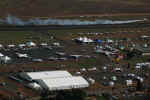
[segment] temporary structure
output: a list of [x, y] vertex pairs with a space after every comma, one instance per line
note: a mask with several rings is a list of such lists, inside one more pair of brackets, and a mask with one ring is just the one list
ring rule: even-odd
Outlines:
[[1, 52], [0, 55], [0, 57], [3, 57], [4, 56]]
[[115, 83], [112, 81], [110, 81], [109, 84], [110, 86], [114, 86]]
[[111, 78], [114, 82], [115, 80], [116, 82], [117, 78], [116, 76], [112, 76]]
[[29, 83], [28, 85], [29, 87], [37, 90], [41, 89], [41, 86], [38, 84], [34, 82], [35, 83]]
[[4, 45], [0, 44], [0, 48], [4, 47], [2, 46]]
[[96, 83], [95, 82], [95, 80], [91, 78], [88, 78], [88, 81], [92, 84]]
[[58, 42], [54, 42], [53, 45], [56, 46], [60, 46], [60, 43]]
[[40, 46], [47, 46], [49, 44], [45, 43], [41, 43]]
[[91, 39], [86, 37], [81, 38], [83, 37], [81, 37], [73, 39], [78, 42], [84, 43], [88, 43], [95, 42]]
[[26, 79], [29, 80], [43, 79], [47, 78], [51, 78], [64, 77], [71, 77], [72, 76], [69, 72], [62, 70], [58, 71], [45, 71], [35, 72], [31, 72], [23, 73], [25, 72], [21, 73], [20, 74], [21, 77]]
[[8, 45], [9, 48], [12, 48], [16, 46], [13, 44]]
[[33, 47], [37, 45], [33, 42], [31, 41], [29, 42], [28, 42], [25, 44], [29, 47]]
[[89, 86], [88, 82], [82, 77], [80, 76], [71, 76], [73, 77], [69, 77], [57, 78], [43, 79], [42, 79], [38, 82], [42, 87], [47, 89], [51, 91], [58, 90], [72, 89], [77, 88], [85, 88]]
[[6, 63], [11, 60], [11, 58], [7, 56], [4, 56], [0, 58], [1, 61], [5, 63]]
[[19, 58], [27, 58], [29, 56], [26, 54], [16, 53]]
[[[51, 91], [60, 90], [68, 89], [79, 88], [84, 88], [89, 86], [88, 82], [82, 77], [80, 76], [72, 76], [68, 71], [61, 70], [57, 71], [49, 71], [33, 72], [23, 72], [19, 74], [21, 78], [26, 79], [24, 80], [28, 80], [32, 82], [33, 82], [33, 79], [35, 83], [36, 82], [42, 87], [40, 88], [46, 89]], [[35, 84], [30, 84], [30, 86], [35, 87], [33, 86], [37, 87], [39, 87]]]
[[19, 44], [18, 47], [22, 48], [26, 46], [25, 44]]
[[133, 83], [133, 81], [131, 80], [126, 80], [126, 84], [127, 86], [131, 86]]

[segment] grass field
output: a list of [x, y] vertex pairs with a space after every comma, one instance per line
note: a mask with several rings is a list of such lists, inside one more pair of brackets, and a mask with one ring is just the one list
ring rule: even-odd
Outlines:
[[[50, 36], [54, 36], [61, 40], [72, 40], [70, 39], [78, 36], [80, 36], [76, 33], [86, 33], [90, 32], [111, 33], [122, 33], [126, 32], [133, 37], [135, 36], [138, 31], [142, 31], [142, 33], [144, 33], [148, 34], [149, 30], [150, 31], [148, 27], [144, 28], [103, 28], [97, 29], [99, 28], [95, 29], [70, 29], [66, 30], [68, 29], [54, 30], [49, 30], [45, 32], [33, 31], [0, 31], [0, 44], [9, 44], [13, 43], [15, 44], [24, 43], [28, 41], [33, 41], [37, 43], [46, 42], [51, 42], [50, 40]], [[116, 37], [117, 35], [113, 35], [112, 34], [112, 38], [114, 36]], [[121, 35], [118, 35], [119, 38], [120, 36], [121, 38]], [[82, 36], [86, 36], [84, 35], [79, 35]]]

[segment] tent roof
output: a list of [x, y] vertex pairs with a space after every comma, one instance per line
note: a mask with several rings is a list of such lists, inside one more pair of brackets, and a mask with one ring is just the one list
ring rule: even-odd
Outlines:
[[25, 73], [32, 79], [37, 79], [50, 78], [64, 77], [68, 77], [72, 76], [70, 73], [66, 71], [61, 70], [59, 71], [47, 71], [35, 72], [31, 72]]
[[0, 57], [3, 57], [4, 56], [1, 52], [0, 55]]
[[84, 88], [89, 86], [88, 82], [82, 77], [80, 76], [73, 76], [71, 77], [56, 78], [46, 79], [41, 79], [44, 84], [48, 87], [48, 89], [52, 91], [53, 90], [62, 90], [66, 89], [79, 88]]

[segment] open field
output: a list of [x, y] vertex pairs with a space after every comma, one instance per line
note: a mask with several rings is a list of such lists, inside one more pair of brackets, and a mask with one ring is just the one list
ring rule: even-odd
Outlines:
[[133, 15], [137, 13], [150, 13], [150, 1], [148, 0], [69, 0], [71, 1], [63, 0], [40, 0], [24, 0], [26, 1], [20, 0], [4, 0], [0, 2], [0, 16], [6, 16], [9, 14], [15, 15], [17, 16], [21, 16], [42, 17], [62, 16], [79, 15], [77, 16], [84, 15], [99, 15], [103, 14], [105, 15], [118, 14], [122, 14], [126, 13], [127, 14], [132, 14], [133, 12]]
[[[117, 39], [122, 38], [126, 38], [130, 37], [135, 42], [141, 43], [140, 42], [142, 41], [135, 40], [135, 37], [139, 37], [144, 34], [147, 35], [149, 35], [150, 29], [149, 31], [149, 27], [144, 27], [142, 28], [115, 28], [93, 29], [67, 29], [42, 31], [12, 31], [14, 32], [8, 31], [0, 31], [0, 44], [6, 46], [10, 44], [14, 44], [17, 45], [22, 43], [26, 43], [28, 41], [32, 41], [38, 44], [44, 42], [48, 42], [46, 43], [51, 44], [54, 42], [60, 42], [64, 47], [62, 50], [68, 53], [79, 53], [82, 51], [77, 48], [85, 49], [85, 48], [90, 51], [87, 51], [89, 52], [84, 54], [90, 54], [94, 56], [92, 50], [93, 46], [86, 47], [87, 46], [80, 46], [76, 44], [71, 40], [79, 36], [86, 36], [92, 38], [92, 39], [101, 38], [103, 39], [107, 37], [108, 38], [112, 38]], [[95, 65], [104, 65], [104, 63], [109, 62], [106, 57], [101, 55], [100, 57], [106, 58], [99, 62], [100, 58], [92, 59], [81, 60], [81, 62], [71, 61], [71, 63], [67, 61], [56, 62], [50, 61], [51, 62], [37, 63], [29, 63], [28, 67], [26, 67], [26, 64], [23, 64], [21, 68], [20, 66], [21, 69], [24, 68], [26, 69], [38, 66], [39, 66], [40, 69], [40, 66], [44, 68], [49, 68], [49, 66], [56, 67], [62, 64], [66, 65], [68, 67], [89, 67]], [[95, 35], [89, 34], [91, 35], [77, 34], [80, 33], [89, 33], [87, 32], [96, 33], [94, 32], [103, 33], [102, 35]], [[18, 65], [9, 65], [11, 70], [11, 66], [13, 68]], [[53, 36], [56, 38], [52, 40], [51, 41], [50, 37]], [[5, 69], [2, 70], [8, 70], [4, 68], [6, 67], [1, 67]], [[4, 66], [8, 66], [6, 65], [1, 65]], [[81, 52], [83, 53], [85, 52]], [[18, 70], [20, 70], [19, 68]], [[70, 42], [71, 41], [73, 42]], [[36, 56], [36, 53], [35, 54]]]
[[[102, 92], [106, 92], [110, 93], [114, 95], [120, 96], [124, 94], [124, 91], [128, 91], [129, 88], [125, 85], [125, 80], [130, 78], [124, 76], [124, 74], [134, 73], [136, 75], [144, 78], [144, 86], [148, 85], [149, 87], [150, 82], [150, 78], [145, 76], [150, 73], [150, 68], [146, 67], [143, 69], [135, 69], [135, 64], [141, 62], [145, 62], [149, 60], [149, 56], [143, 57], [145, 56], [136, 56], [129, 59], [123, 59], [118, 63], [112, 60], [104, 54], [99, 53], [95, 53], [94, 47], [95, 48], [97, 44], [94, 43], [90, 44], [79, 44], [72, 40], [72, 39], [85, 36], [92, 39], [99, 39], [104, 40], [108, 39], [119, 40], [123, 40], [122, 42], [118, 42], [119, 45], [134, 44], [141, 44], [150, 43], [150, 41], [142, 40], [138, 38], [144, 35], [150, 36], [150, 26], [142, 27], [119, 27], [113, 28], [115, 27], [101, 28], [93, 28], [87, 29], [89, 28], [71, 29], [49, 29], [43, 30], [9, 31], [0, 31], [0, 43], [5, 47], [0, 49], [0, 53], [8, 56], [12, 58], [13, 62], [12, 63], [0, 64], [0, 83], [6, 82], [6, 85], [0, 85], [0, 97], [5, 95], [9, 97], [11, 96], [18, 97], [18, 92], [22, 93], [26, 97], [30, 98], [35, 97], [39, 97], [40, 93], [39, 92], [29, 88], [27, 88], [21, 83], [15, 80], [10, 79], [9, 76], [15, 76], [19, 72], [45, 71], [60, 70], [66, 70], [75, 75], [80, 71], [82, 76], [87, 78], [91, 77], [97, 82], [90, 86], [87, 90], [87, 92], [95, 94], [99, 94]], [[56, 56], [55, 52], [63, 52], [68, 55], [73, 54], [89, 55], [78, 59], [69, 58], [66, 60], [47, 60], [46, 57], [51, 57]], [[15, 52], [30, 54], [30, 56], [45, 59], [41, 62], [31, 62], [33, 61], [25, 62], [20, 62], [24, 59], [20, 58], [16, 58]], [[37, 47], [30, 48], [26, 50], [20, 50], [17, 46], [13, 48], [7, 48], [8, 45], [13, 44], [17, 45], [22, 43], [26, 43], [28, 41], [32, 41], [36, 43]], [[113, 81], [111, 77], [116, 75], [117, 79], [113, 88], [109, 86], [108, 82]], [[40, 43], [47, 43], [51, 48], [49, 49], [39, 46]], [[115, 72], [113, 69], [118, 67], [124, 70], [120, 73]], [[55, 46], [51, 45], [55, 42], [60, 43], [60, 47]], [[96, 71], [91, 71], [88, 69], [96, 67]], [[126, 68], [128, 63], [130, 63], [130, 68]], [[82, 67], [86, 69], [86, 71], [81, 71]], [[108, 68], [105, 72], [104, 65]], [[102, 78], [106, 75], [107, 79]], [[129, 91], [128, 95], [132, 94]], [[87, 34], [91, 32], [93, 34]], [[120, 100], [126, 100], [125, 98]], [[99, 33], [97, 35], [94, 33]], [[17, 61], [20, 63], [15, 63]], [[124, 53], [125, 51], [120, 52]], [[142, 90], [145, 92], [147, 91]], [[103, 44], [106, 45], [108, 44]], [[89, 99], [92, 100], [94, 99]]]

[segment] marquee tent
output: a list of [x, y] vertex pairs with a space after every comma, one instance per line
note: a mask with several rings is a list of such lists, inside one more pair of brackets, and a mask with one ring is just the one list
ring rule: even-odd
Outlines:
[[73, 77], [69, 77], [57, 78], [43, 79], [42, 79], [38, 82], [42, 87], [51, 91], [60, 90], [72, 89], [79, 88], [85, 88], [89, 86], [88, 82], [82, 77], [80, 76], [71, 76]]

